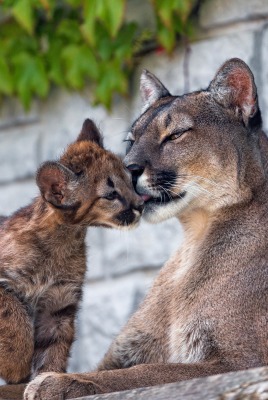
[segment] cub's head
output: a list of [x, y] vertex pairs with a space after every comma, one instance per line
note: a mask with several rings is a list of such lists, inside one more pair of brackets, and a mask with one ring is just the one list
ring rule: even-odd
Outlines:
[[134, 192], [130, 174], [118, 157], [103, 148], [102, 138], [96, 126], [91, 120], [86, 119], [76, 142], [70, 145], [58, 162], [45, 162], [37, 172], [37, 183], [43, 198], [65, 223], [120, 228], [135, 226], [140, 218], [143, 206], [143, 200]]
[[252, 73], [246, 64], [238, 59], [231, 59], [222, 66], [206, 90], [195, 92], [181, 96], [172, 96], [159, 80], [149, 72], [144, 71], [141, 77], [141, 93], [144, 104], [143, 113], [134, 123], [126, 140], [128, 144], [125, 164], [131, 172], [136, 190], [143, 198], [145, 202], [144, 217], [151, 222], [157, 222], [175, 216], [180, 216], [185, 212], [195, 208], [214, 209], [241, 201], [250, 194], [252, 187], [257, 184], [259, 173], [258, 133], [261, 127], [261, 116], [258, 106], [257, 93]]

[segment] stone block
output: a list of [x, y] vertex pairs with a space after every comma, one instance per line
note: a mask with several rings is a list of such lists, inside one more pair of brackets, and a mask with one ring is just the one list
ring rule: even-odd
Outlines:
[[248, 31], [246, 32], [239, 32], [235, 34], [231, 34], [224, 36], [206, 39], [192, 43], [189, 60], [190, 91], [203, 89], [207, 87], [218, 69], [227, 59], [237, 57], [242, 59], [251, 66], [252, 62], [255, 36], [253, 31]]
[[15, 129], [10, 129], [0, 133], [0, 182], [6, 182], [18, 179], [31, 177], [35, 174], [38, 164], [38, 155], [39, 133], [34, 127], [23, 126]]
[[115, 106], [112, 114], [109, 114], [102, 106], [94, 107], [90, 104], [90, 94], [83, 94], [67, 93], [59, 90], [54, 92], [49, 101], [44, 105], [43, 112], [46, 117], [43, 121], [41, 127], [41, 140], [40, 161], [58, 158], [62, 153], [68, 144], [75, 140], [81, 129], [84, 119], [89, 118], [93, 119], [103, 134], [104, 138], [104, 143], [107, 148], [117, 152], [123, 152], [122, 140], [128, 127], [128, 108], [123, 101]]
[[9, 215], [14, 212], [18, 209], [30, 203], [35, 196], [39, 194], [38, 188], [35, 183], [35, 180], [29, 180], [27, 181], [19, 182], [3, 185], [1, 186], [0, 195], [0, 215]]
[[90, 227], [88, 230], [86, 239], [87, 247], [87, 269], [86, 278], [90, 280], [94, 280], [99, 279], [103, 277], [105, 273], [104, 254], [105, 250], [104, 243], [104, 233], [102, 228], [96, 228]]
[[200, 25], [204, 28], [212, 28], [218, 26], [230, 24], [236, 22], [243, 21], [247, 21], [258, 18], [262, 18], [268, 15], [268, 2], [265, 0], [223, 0], [207, 0], [201, 8], [200, 17]]
[[[173, 219], [153, 226], [143, 221], [137, 229], [128, 231], [108, 230], [103, 230], [103, 246], [98, 250], [103, 252], [103, 263], [104, 273], [106, 277], [117, 276], [135, 270], [145, 268], [157, 268], [161, 267], [173, 252], [178, 248], [182, 241], [183, 236], [181, 226], [177, 220]], [[92, 258], [92, 264], [95, 264], [94, 258]]]
[[95, 284], [91, 283], [85, 286], [84, 294], [77, 325], [77, 339], [72, 350], [72, 357], [69, 364], [69, 370], [79, 372], [91, 370], [95, 368], [107, 350], [113, 339], [119, 332], [131, 315], [136, 309], [151, 285], [154, 274], [149, 274], [140, 273], [131, 275], [118, 279], [109, 279], [100, 283]]
[[31, 109], [27, 112], [24, 111], [23, 107], [17, 99], [9, 98], [10, 99], [5, 99], [5, 101], [1, 103], [0, 114], [0, 131], [4, 130], [11, 127], [27, 125], [39, 122], [40, 117], [38, 103], [35, 99], [31, 105]]
[[141, 107], [141, 102], [139, 90], [139, 80], [141, 71], [144, 67], [156, 75], [172, 94], [179, 95], [195, 90], [206, 88], [214, 76], [218, 68], [228, 59], [234, 57], [239, 57], [254, 67], [253, 54], [255, 39], [255, 31], [247, 31], [233, 34], [201, 40], [190, 43], [187, 58], [185, 58], [185, 48], [180, 47], [176, 50], [171, 58], [164, 54], [151, 54], [143, 58], [140, 68], [135, 75], [134, 84], [134, 94], [131, 109], [132, 120], [136, 119], [139, 115]]

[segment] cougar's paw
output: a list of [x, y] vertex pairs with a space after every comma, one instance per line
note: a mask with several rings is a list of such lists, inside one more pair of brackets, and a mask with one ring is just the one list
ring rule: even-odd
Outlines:
[[[46, 373], [46, 372], [39, 375], [28, 384], [25, 390], [24, 395], [24, 400], [38, 400], [43, 398], [49, 400], [56, 399], [57, 392], [58, 386], [58, 379], [61, 374], [50, 372]], [[56, 381], [56, 385], [52, 384]], [[54, 387], [50, 387], [51, 384]], [[60, 399], [60, 395], [58, 398]]]
[[29, 383], [26, 388], [24, 394], [24, 400], [60, 400], [69, 399], [82, 396], [94, 394], [96, 393], [93, 382], [80, 380], [70, 374], [49, 372], [47, 373], [42, 373]]

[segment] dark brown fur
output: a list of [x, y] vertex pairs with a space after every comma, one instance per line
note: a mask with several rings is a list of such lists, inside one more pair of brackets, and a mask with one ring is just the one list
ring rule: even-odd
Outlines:
[[143, 73], [141, 81], [142, 96], [145, 104], [142, 114], [134, 124], [128, 138], [129, 146], [125, 162], [132, 172], [137, 191], [145, 200], [144, 218], [153, 223], [174, 216], [179, 218], [185, 229], [185, 238], [182, 247], [164, 266], [144, 302], [114, 341], [101, 363], [97, 372], [86, 374], [53, 374], [41, 375], [29, 385], [25, 395], [26, 400], [60, 398], [59, 393], [66, 398], [153, 385], [260, 366], [268, 365], [268, 226], [267, 139], [261, 129], [261, 118], [253, 76], [246, 64], [237, 58], [226, 62], [218, 72], [208, 89], [178, 97], [172, 96], [156, 77], [148, 72]]
[[[0, 377], [11, 383], [25, 381], [43, 371], [65, 372], [70, 348], [74, 338], [74, 322], [82, 292], [82, 285], [86, 268], [85, 235], [88, 226], [104, 226], [122, 228], [136, 224], [141, 213], [142, 201], [133, 190], [130, 175], [124, 167], [121, 160], [103, 148], [101, 137], [92, 121], [86, 120], [77, 141], [71, 144], [58, 162], [45, 162], [37, 172], [37, 181], [41, 194], [30, 205], [19, 210], [9, 218], [1, 218], [0, 233]], [[113, 182], [113, 189], [108, 184], [107, 179]]]

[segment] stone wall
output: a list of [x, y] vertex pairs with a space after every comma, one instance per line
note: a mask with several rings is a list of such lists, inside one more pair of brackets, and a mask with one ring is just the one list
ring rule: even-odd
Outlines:
[[[25, 114], [16, 102], [8, 101], [1, 105], [0, 118], [0, 214], [8, 214], [29, 202], [37, 193], [34, 178], [35, 171], [42, 161], [57, 157], [68, 143], [76, 138], [85, 117], [91, 117], [97, 122], [104, 134], [106, 146], [117, 153], [124, 153], [124, 147], [122, 141], [132, 122], [140, 113], [140, 101], [138, 92], [140, 71], [145, 68], [156, 74], [174, 95], [206, 87], [221, 64], [230, 57], [239, 57], [246, 61], [253, 70], [258, 88], [261, 109], [263, 110], [264, 128], [268, 131], [268, 83], [268, 0], [209, 0], [202, 3], [195, 40], [186, 48], [178, 47], [171, 58], [159, 51], [144, 57], [132, 82], [132, 90], [129, 100], [116, 98], [112, 114], [107, 114], [103, 107], [92, 107], [90, 89], [85, 89], [80, 95], [55, 90], [45, 103], [36, 102], [29, 114]], [[70, 369], [80, 371], [92, 369], [103, 355], [112, 339], [135, 309], [148, 289], [157, 271], [182, 240], [182, 231], [176, 219], [154, 226], [143, 223], [136, 231], [122, 232], [98, 229], [90, 229], [87, 238], [89, 250], [88, 269], [83, 302], [78, 320], [78, 331], [77, 340], [74, 346]]]

